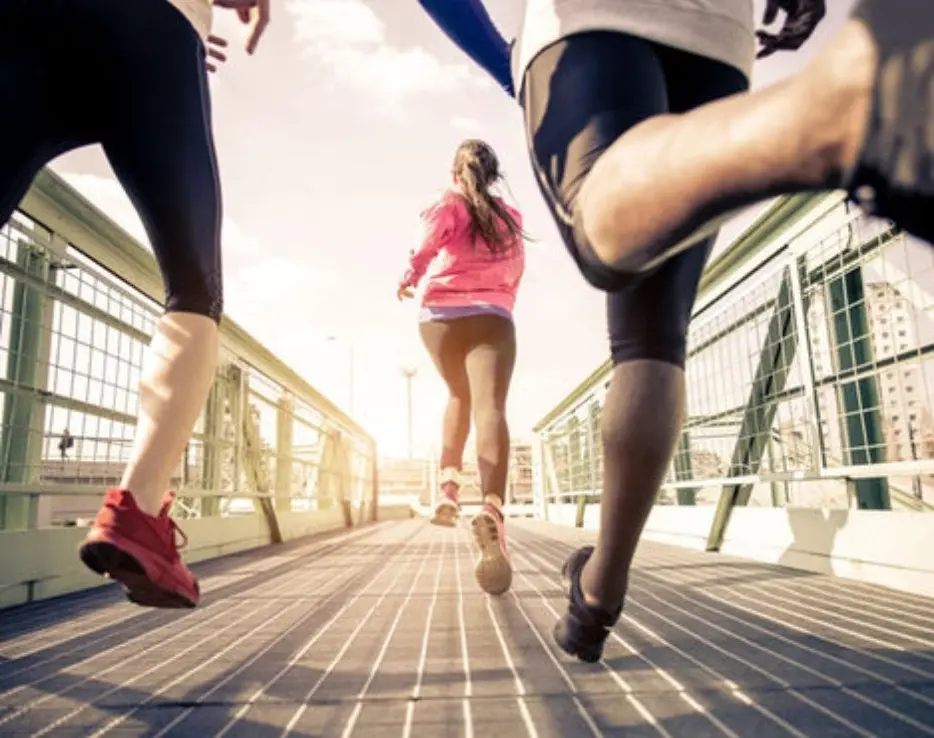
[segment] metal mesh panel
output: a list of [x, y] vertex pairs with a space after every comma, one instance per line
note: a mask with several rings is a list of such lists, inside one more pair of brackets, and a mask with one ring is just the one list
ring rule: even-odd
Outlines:
[[[78, 523], [94, 514], [104, 487], [118, 484], [132, 448], [145, 350], [161, 313], [160, 306], [18, 211], [0, 231], [0, 440], [0, 529]], [[344, 495], [355, 505], [361, 505], [372, 486], [373, 447], [370, 441], [345, 430], [314, 400], [296, 396], [225, 348], [212, 395], [171, 482], [178, 493], [177, 516], [252, 514], [256, 494], [283, 497], [288, 508], [302, 510], [339, 503], [337, 499], [319, 500], [324, 440], [329, 431], [337, 432], [336, 466], [325, 471], [332, 479], [327, 489], [329, 497]], [[255, 459], [245, 459], [244, 427], [250, 421], [260, 437]]]
[[[934, 510], [934, 409], [931, 404], [934, 361], [934, 250], [841, 202], [779, 249], [766, 253], [721, 291], [700, 300], [689, 332], [686, 429], [679, 443], [658, 502], [716, 503], [724, 487], [740, 485], [749, 490], [748, 504], [846, 507], [856, 505], [916, 510]], [[599, 434], [587, 422], [588, 410], [599, 419], [607, 376], [602, 376], [578, 402], [542, 429], [542, 487], [550, 499], [599, 494], [602, 482]]]

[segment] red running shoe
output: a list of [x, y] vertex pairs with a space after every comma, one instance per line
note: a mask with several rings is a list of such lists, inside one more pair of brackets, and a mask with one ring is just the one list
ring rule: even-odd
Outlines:
[[115, 488], [109, 490], [80, 551], [81, 560], [95, 572], [120, 582], [126, 589], [128, 599], [139, 605], [163, 608], [192, 608], [197, 605], [200, 593], [197, 580], [180, 559], [175, 533], [181, 534], [183, 547], [188, 540], [168, 513], [174, 494], [167, 493], [158, 516], [148, 515], [139, 509], [131, 492]]
[[441, 487], [441, 495], [439, 501], [436, 505], [431, 522], [434, 525], [449, 527], [454, 527], [459, 513], [459, 485], [453, 481], [447, 481]]

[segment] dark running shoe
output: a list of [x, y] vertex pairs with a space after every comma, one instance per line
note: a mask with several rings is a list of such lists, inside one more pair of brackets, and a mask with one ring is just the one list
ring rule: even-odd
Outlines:
[[620, 618], [622, 611], [622, 605], [613, 614], [589, 606], [585, 602], [580, 582], [581, 571], [594, 550], [592, 546], [587, 546], [573, 552], [562, 567], [562, 580], [568, 588], [569, 605], [567, 613], [559, 620], [554, 629], [554, 638], [558, 645], [567, 653], [585, 662], [591, 663], [598, 662], [602, 657], [605, 642], [612, 628]]
[[931, 243], [934, 239], [934, 93], [934, 4], [928, 0], [861, 0], [852, 17], [862, 21], [878, 46], [879, 64], [875, 81], [870, 122], [858, 165], [848, 189], [850, 197], [870, 214], [890, 219], [904, 230]]

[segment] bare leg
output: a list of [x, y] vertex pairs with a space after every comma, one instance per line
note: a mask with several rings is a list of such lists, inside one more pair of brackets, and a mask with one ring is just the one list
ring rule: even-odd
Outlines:
[[516, 355], [515, 333], [513, 323], [498, 316], [483, 316], [486, 330], [483, 338], [472, 347], [466, 356], [466, 369], [470, 384], [476, 433], [477, 456], [484, 504], [481, 512], [471, 520], [471, 529], [480, 554], [475, 569], [475, 576], [481, 588], [489, 594], [498, 595], [508, 590], [512, 580], [512, 570], [507, 551], [503, 512], [509, 463], [510, 439], [506, 416], [506, 402]]
[[477, 457], [484, 502], [501, 509], [504, 503], [509, 461], [510, 437], [504, 408], [482, 407], [475, 411], [477, 434]]
[[516, 356], [514, 327], [512, 323], [498, 318], [492, 318], [495, 329], [488, 341], [473, 347], [466, 357], [466, 369], [470, 383], [476, 436], [476, 444], [481, 486], [485, 502], [500, 508], [504, 505], [509, 463], [510, 437], [506, 417], [506, 403]]
[[449, 397], [444, 416], [443, 425], [443, 445], [440, 463], [442, 470], [454, 469], [459, 472], [462, 470], [462, 462], [464, 449], [470, 430], [471, 399], [469, 394], [452, 394]]
[[216, 372], [219, 344], [218, 326], [211, 318], [190, 313], [169, 313], [160, 320], [150, 346], [140, 388], [140, 410], [132, 456], [123, 474], [121, 487], [132, 491], [138, 506], [149, 515], [157, 514], [196, 421], [202, 410]]
[[597, 161], [583, 186], [579, 200], [581, 223], [596, 255], [606, 263], [628, 272], [648, 271], [660, 262], [714, 232], [728, 215], [759, 200], [782, 193], [840, 187], [857, 160], [869, 118], [878, 53], [872, 37], [860, 21], [850, 20], [817, 59], [797, 77], [759, 92], [732, 96], [681, 115], [665, 115], [651, 118], [620, 137]]
[[[454, 526], [459, 509], [459, 492], [462, 482], [461, 475], [464, 449], [470, 429], [471, 400], [467, 384], [463, 382], [449, 388], [451, 392], [444, 415], [442, 452], [440, 462], [440, 496], [437, 502], [432, 520], [434, 525]], [[460, 391], [455, 392], [455, 387]]]
[[629, 569], [642, 531], [666, 472], [683, 421], [684, 401], [684, 371], [667, 362], [643, 360], [623, 363], [616, 367], [603, 411], [602, 429], [605, 465], [600, 527], [596, 548], [581, 573], [581, 586], [587, 604], [608, 611], [617, 609], [625, 597]]

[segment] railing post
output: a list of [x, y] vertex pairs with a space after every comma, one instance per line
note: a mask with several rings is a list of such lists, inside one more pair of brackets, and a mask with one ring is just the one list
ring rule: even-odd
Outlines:
[[[328, 429], [326, 434], [318, 477], [318, 489], [319, 509], [328, 508], [339, 506], [344, 517], [346, 527], [352, 527], [353, 523], [352, 510], [352, 501], [348, 495], [348, 481], [350, 477], [349, 458], [344, 445], [341, 432], [335, 429]], [[322, 496], [322, 482], [324, 486], [324, 493]]]
[[555, 466], [554, 457], [551, 445], [549, 441], [543, 440], [542, 450], [543, 448], [544, 487], [546, 494], [545, 520], [549, 520], [548, 511], [547, 492], [550, 487], [553, 495], [559, 495], [562, 491]]
[[233, 425], [233, 446], [230, 489], [233, 497], [238, 492], [244, 476], [243, 463], [243, 456], [245, 452], [245, 429], [247, 417], [249, 410], [249, 386], [248, 377], [241, 367], [231, 363], [228, 367], [228, 396], [230, 419]]
[[595, 397], [590, 403], [588, 409], [588, 452], [589, 458], [591, 495], [599, 498], [602, 494], [602, 479], [599, 472], [600, 458], [603, 453], [601, 427], [601, 407]]
[[[838, 363], [838, 372], [856, 371], [861, 367], [872, 365], [873, 354], [861, 267], [856, 267], [831, 281], [827, 287], [831, 305], [833, 339]], [[837, 389], [839, 400], [843, 407], [842, 417], [845, 431], [848, 461], [852, 466], [879, 463], [884, 460], [884, 439], [875, 377], [858, 377], [841, 382]], [[891, 507], [887, 482], [883, 479], [856, 479], [854, 483], [859, 508], [883, 510]]]
[[243, 428], [243, 451], [247, 472], [252, 478], [252, 485], [256, 493], [263, 496], [258, 498], [258, 506], [266, 520], [270, 536], [270, 542], [275, 544], [283, 542], [283, 538], [277, 515], [276, 501], [274, 491], [270, 499], [270, 491], [274, 489], [274, 485], [271, 481], [268, 466], [268, 460], [263, 447], [263, 443], [258, 424], [253, 420], [252, 413], [248, 403], [243, 403], [247, 405], [243, 415], [244, 419]]
[[324, 435], [319, 454], [317, 470], [317, 481], [315, 493], [318, 509], [328, 509], [334, 506], [335, 498], [333, 491], [334, 486], [332, 469], [334, 464], [333, 459], [335, 453], [333, 435], [333, 431], [329, 429], [324, 431]]
[[353, 463], [347, 439], [343, 433], [339, 433], [337, 440], [337, 469], [340, 486], [340, 495], [346, 527], [351, 529], [354, 525], [353, 512], [354, 497], [353, 484]]
[[[7, 373], [10, 382], [20, 391], [6, 394], [4, 405], [2, 437], [0, 441], [0, 458], [3, 481], [25, 484], [39, 480], [42, 462], [42, 450], [45, 427], [45, 414], [41, 394], [47, 390], [49, 353], [51, 344], [51, 310], [53, 303], [43, 292], [21, 281], [16, 281], [13, 293]], [[0, 529], [26, 529], [36, 527], [38, 515], [38, 497], [25, 495], [7, 495], [0, 497]], [[26, 273], [46, 284], [53, 272], [46, 250], [22, 239], [17, 247], [17, 265]]]
[[[806, 263], [804, 258], [799, 256], [795, 260], [795, 266], [791, 274], [792, 299], [796, 323], [796, 330], [800, 344], [807, 349], [798, 353], [798, 360], [802, 369], [802, 373], [810, 435], [814, 440], [810, 447], [812, 464], [815, 470], [820, 470], [825, 462], [823, 450], [823, 437], [821, 431], [820, 405], [816, 388], [817, 380], [814, 369], [812, 342], [807, 320], [808, 300], [804, 292], [804, 283], [806, 279]], [[785, 493], [787, 499], [787, 483], [785, 483]]]
[[[681, 434], [674, 460], [675, 477], [677, 481], [690, 481], [693, 477], [693, 463], [691, 455], [690, 430], [684, 429]], [[682, 506], [692, 506], [696, 505], [697, 488], [684, 488], [678, 487], [676, 491], [677, 505]]]
[[371, 520], [378, 523], [379, 517], [379, 480], [377, 447], [374, 442], [370, 447], [371, 458], [369, 463], [371, 470], [371, 495], [372, 505]]
[[[220, 373], [214, 380], [204, 411], [203, 455], [202, 481], [204, 489], [220, 493], [222, 486], [222, 472], [224, 413], [228, 382], [224, 373]], [[220, 497], [202, 497], [201, 504], [201, 517], [218, 516], [220, 509]]]
[[292, 511], [292, 466], [294, 423], [294, 403], [290, 395], [283, 393], [277, 405], [276, 462], [275, 487], [276, 509], [282, 511]]
[[533, 475], [533, 499], [539, 507], [541, 514], [543, 520], [548, 521], [548, 511], [547, 480], [544, 466], [545, 462], [544, 451], [544, 437], [541, 432], [537, 434], [537, 443], [533, 443], [533, 461], [532, 465]]
[[586, 508], [587, 504], [587, 495], [579, 494], [577, 502], [575, 520], [575, 527], [579, 528], [583, 528]]

